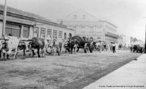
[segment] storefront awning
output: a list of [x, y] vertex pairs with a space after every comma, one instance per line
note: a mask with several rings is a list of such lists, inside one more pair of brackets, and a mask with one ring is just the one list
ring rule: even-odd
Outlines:
[[118, 39], [119, 36], [118, 35], [113, 33], [107, 32], [105, 35], [105, 36], [110, 37], [116, 39]]
[[[8, 16], [7, 17], [7, 21], [18, 23], [30, 25], [34, 25], [34, 22], [27, 20], [16, 18]], [[0, 14], [0, 20], [4, 19], [3, 18], [2, 14], [1, 16]]]

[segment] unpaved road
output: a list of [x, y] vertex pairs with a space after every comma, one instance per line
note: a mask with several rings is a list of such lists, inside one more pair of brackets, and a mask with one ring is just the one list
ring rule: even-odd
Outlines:
[[33, 58], [21, 59], [5, 61], [0, 61], [0, 89], [80, 89], [92, 82], [109, 73], [123, 65], [127, 63], [141, 55], [142, 54], [137, 54], [131, 53], [127, 51], [118, 51], [118, 52], [114, 54], [110, 52], [104, 52], [100, 53], [96, 52], [91, 54], [90, 53], [84, 54], [83, 53], [77, 54], [73, 54], [71, 55], [67, 54], [60, 56], [48, 56], [45, 58]]

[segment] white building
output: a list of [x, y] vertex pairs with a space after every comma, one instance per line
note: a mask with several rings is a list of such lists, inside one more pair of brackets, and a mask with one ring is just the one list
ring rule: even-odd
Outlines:
[[78, 11], [74, 12], [66, 16], [62, 20], [58, 20], [62, 23], [66, 25], [70, 28], [76, 29], [75, 30], [75, 35], [83, 36], [88, 37], [93, 37], [95, 41], [96, 40], [101, 40], [109, 43], [110, 42], [117, 42], [118, 35], [116, 33], [117, 27], [111, 23], [107, 21], [103, 20], [99, 20], [95, 17], [86, 12], [82, 11]]
[[129, 47], [131, 43], [130, 42], [130, 36], [125, 36], [127, 35], [121, 34], [119, 32], [118, 44], [120, 44], [126, 47]]

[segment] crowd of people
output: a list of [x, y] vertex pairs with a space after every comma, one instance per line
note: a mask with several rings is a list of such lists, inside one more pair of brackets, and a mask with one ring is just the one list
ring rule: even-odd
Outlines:
[[[26, 53], [28, 49], [34, 57], [35, 53], [34, 49], [38, 50], [37, 51], [38, 57], [40, 57], [40, 54], [43, 53], [51, 54], [56, 55], [54, 54], [60, 55], [63, 51], [65, 52], [74, 53], [72, 52], [77, 52], [80, 50], [78, 49], [83, 49], [85, 53], [89, 51], [91, 54], [94, 51], [102, 52], [103, 51], [109, 51], [109, 50], [114, 53], [116, 53], [116, 47], [117, 47], [115, 42], [112, 42], [108, 44], [103, 41], [94, 41], [92, 37], [89, 38], [83, 37], [78, 36], [70, 37], [67, 39], [66, 40], [62, 39], [57, 40], [55, 39], [51, 40], [50, 38], [48, 39], [45, 38], [45, 39], [34, 37], [31, 39], [24, 41], [21, 40], [21, 41], [16, 37], [15, 37], [10, 34], [2, 40], [1, 39], [0, 46], [0, 58], [5, 55], [2, 55], [3, 53], [9, 55], [11, 52], [15, 50], [14, 55], [14, 59], [18, 52], [17, 50], [23, 50], [23, 54], [25, 57], [25, 51]], [[8, 57], [10, 56], [6, 56]]]
[[108, 44], [104, 42], [98, 41], [100, 42], [96, 42], [96, 50], [101, 51], [99, 52], [104, 51], [110, 51], [114, 53], [116, 53], [117, 46], [115, 42], [108, 43]]

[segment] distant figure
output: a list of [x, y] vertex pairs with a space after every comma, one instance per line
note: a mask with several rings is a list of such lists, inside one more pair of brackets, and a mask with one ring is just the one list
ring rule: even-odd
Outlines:
[[112, 50], [114, 54], [116, 51], [116, 44], [114, 42], [112, 45]]

